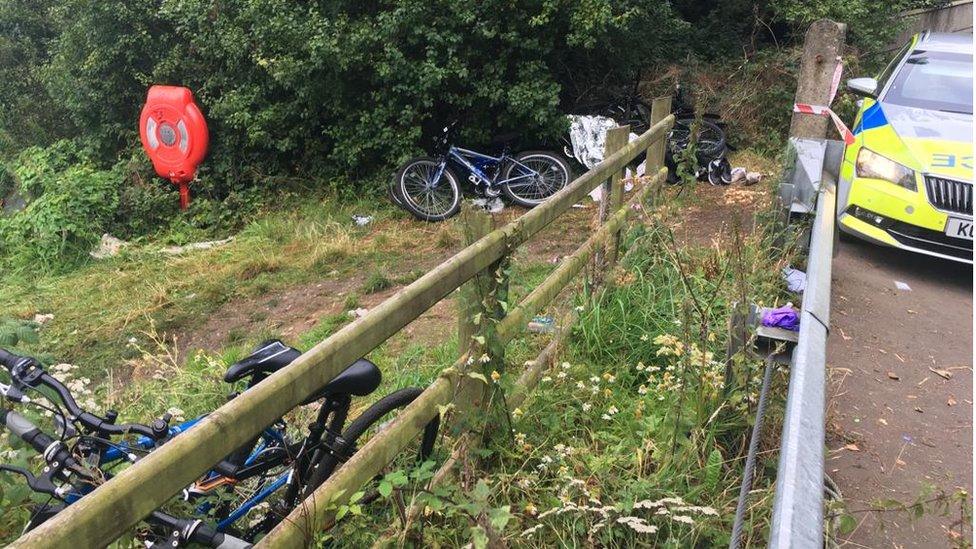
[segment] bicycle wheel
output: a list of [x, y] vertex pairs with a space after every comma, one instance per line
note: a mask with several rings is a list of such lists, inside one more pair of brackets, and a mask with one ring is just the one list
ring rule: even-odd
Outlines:
[[[408, 405], [422, 393], [422, 388], [406, 388], [394, 392], [384, 397], [372, 405], [353, 421], [343, 432], [342, 436], [352, 448], [350, 455], [363, 446], [371, 438], [387, 427], [396, 417], [400, 410]], [[432, 455], [439, 427], [439, 415], [429, 421], [415, 445], [409, 446], [397, 456], [375, 480], [379, 480], [386, 472], [415, 467], [429, 459]], [[341, 465], [333, 455], [325, 455], [319, 464], [312, 469], [305, 490], [305, 497], [317, 488]], [[379, 496], [374, 482], [362, 487], [366, 494], [359, 502], [363, 504], [371, 502]]]
[[[714, 123], [706, 119], [701, 119], [695, 139], [698, 157], [712, 159], [720, 156], [725, 151], [726, 143], [724, 131]], [[691, 144], [691, 130], [695, 122], [693, 118], [677, 119], [668, 137], [668, 148], [673, 154], [682, 151]]]
[[419, 157], [409, 161], [400, 168], [395, 177], [394, 200], [399, 199], [399, 204], [419, 219], [430, 222], [442, 221], [456, 214], [460, 210], [461, 194], [457, 176], [446, 166], [438, 179], [437, 177], [441, 164], [438, 160], [427, 157]]
[[545, 151], [526, 151], [516, 156], [515, 161], [507, 164], [502, 175], [503, 180], [514, 180], [502, 185], [502, 190], [511, 201], [523, 207], [531, 208], [541, 203], [568, 185], [571, 180], [571, 169], [568, 164], [558, 153]]

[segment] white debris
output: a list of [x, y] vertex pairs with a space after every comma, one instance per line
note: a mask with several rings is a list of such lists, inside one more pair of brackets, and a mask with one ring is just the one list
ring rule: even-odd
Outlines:
[[368, 309], [364, 308], [357, 308], [355, 309], [349, 310], [347, 314], [352, 318], [356, 319], [361, 318], [368, 313]]
[[740, 182], [744, 182], [747, 176], [747, 172], [746, 168], [742, 167], [735, 167], [730, 171], [731, 177], [731, 183], [734, 184]]
[[907, 283], [900, 281], [895, 280], [895, 285], [898, 290], [907, 291], [911, 291], [910, 287]]
[[168, 255], [179, 255], [189, 251], [203, 250], [221, 246], [233, 241], [233, 237], [229, 237], [225, 239], [192, 243], [181, 246], [175, 246], [165, 247], [160, 250], [160, 252]]
[[501, 212], [506, 207], [500, 197], [495, 197], [493, 198], [480, 198], [474, 199], [470, 202], [475, 206], [480, 207], [493, 214]]
[[782, 271], [783, 278], [787, 282], [788, 290], [793, 293], [800, 294], [804, 292], [807, 282], [806, 272], [790, 267], [785, 267]]
[[756, 184], [760, 182], [762, 178], [762, 174], [759, 172], [749, 171], [743, 167], [736, 167], [731, 170], [731, 184], [740, 183], [747, 186]]
[[118, 255], [122, 248], [126, 247], [129, 243], [105, 233], [101, 238], [98, 245], [88, 253], [95, 259], [102, 259]]
[[365, 215], [361, 215], [355, 214], [351, 216], [354, 222], [358, 226], [365, 226], [369, 224], [373, 221], [373, 216]]
[[36, 324], [42, 325], [54, 319], [54, 315], [49, 313], [47, 314], [41, 314], [39, 313], [34, 315], [33, 320]]

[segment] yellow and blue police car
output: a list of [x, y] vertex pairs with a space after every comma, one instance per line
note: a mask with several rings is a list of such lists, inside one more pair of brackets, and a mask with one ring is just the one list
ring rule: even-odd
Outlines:
[[845, 151], [837, 199], [837, 222], [842, 231], [873, 242], [951, 260], [973, 263], [973, 35], [923, 32], [915, 36], [877, 78], [855, 78], [847, 82], [847, 88], [863, 97], [852, 131], [856, 139]]

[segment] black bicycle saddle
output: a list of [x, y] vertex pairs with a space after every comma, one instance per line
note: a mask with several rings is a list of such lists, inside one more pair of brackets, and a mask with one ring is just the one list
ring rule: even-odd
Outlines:
[[[279, 340], [268, 340], [258, 345], [251, 354], [230, 366], [224, 376], [225, 382], [233, 383], [246, 378], [250, 378], [248, 386], [253, 386], [277, 370], [289, 364], [302, 354], [299, 350], [289, 347]], [[382, 378], [379, 368], [368, 359], [359, 359], [345, 369], [328, 383], [323, 389], [317, 392], [305, 402], [312, 402], [331, 395], [342, 394], [365, 396], [376, 390], [381, 382]]]

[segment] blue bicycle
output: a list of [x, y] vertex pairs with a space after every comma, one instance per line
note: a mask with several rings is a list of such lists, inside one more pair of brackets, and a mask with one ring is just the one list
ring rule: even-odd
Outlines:
[[391, 195], [394, 201], [419, 219], [431, 222], [442, 221], [456, 214], [460, 208], [462, 192], [457, 170], [465, 172], [475, 194], [489, 198], [495, 198], [503, 194], [513, 203], [528, 208], [538, 205], [566, 186], [571, 180], [571, 167], [558, 153], [547, 151], [525, 151], [512, 156], [506, 148], [499, 157], [454, 146], [450, 141], [454, 123], [445, 128], [435, 147], [436, 156], [417, 157], [408, 161], [397, 170], [391, 188]]
[[[346, 426], [353, 396], [365, 396], [375, 391], [381, 382], [380, 370], [371, 362], [360, 358], [302, 404], [318, 404], [304, 435], [296, 438], [283, 417], [267, 427], [260, 435], [223, 459], [182, 493], [191, 510], [187, 519], [159, 509], [146, 518], [147, 528], [137, 534], [149, 546], [177, 547], [192, 543], [223, 548], [245, 547], [269, 531], [352, 456], [365, 440], [384, 428], [398, 412], [423, 392], [418, 388], [403, 388], [380, 399]], [[117, 414], [110, 411], [104, 418], [81, 409], [65, 385], [48, 373], [37, 360], [0, 350], [0, 364], [10, 373], [11, 385], [0, 384], [2, 400], [38, 406], [51, 412], [56, 422], [54, 437], [47, 434], [19, 412], [0, 408], [0, 427], [4, 427], [44, 457], [45, 469], [39, 476], [22, 467], [0, 464], [0, 471], [23, 475], [32, 491], [51, 497], [47, 503], [34, 507], [24, 531], [34, 528], [84, 496], [112, 476], [113, 469], [126, 462], [133, 463], [163, 443], [193, 427], [204, 415], [170, 427], [168, 414], [148, 425], [116, 422]], [[245, 380], [249, 389], [302, 354], [275, 339], [262, 343], [249, 356], [230, 366], [223, 377], [229, 384]], [[389, 470], [414, 467], [431, 457], [439, 426], [438, 416], [429, 422], [417, 443], [395, 459]], [[379, 498], [378, 490], [367, 485], [361, 505]], [[134, 434], [134, 439], [112, 440]], [[44, 400], [27, 396], [33, 391]]]

